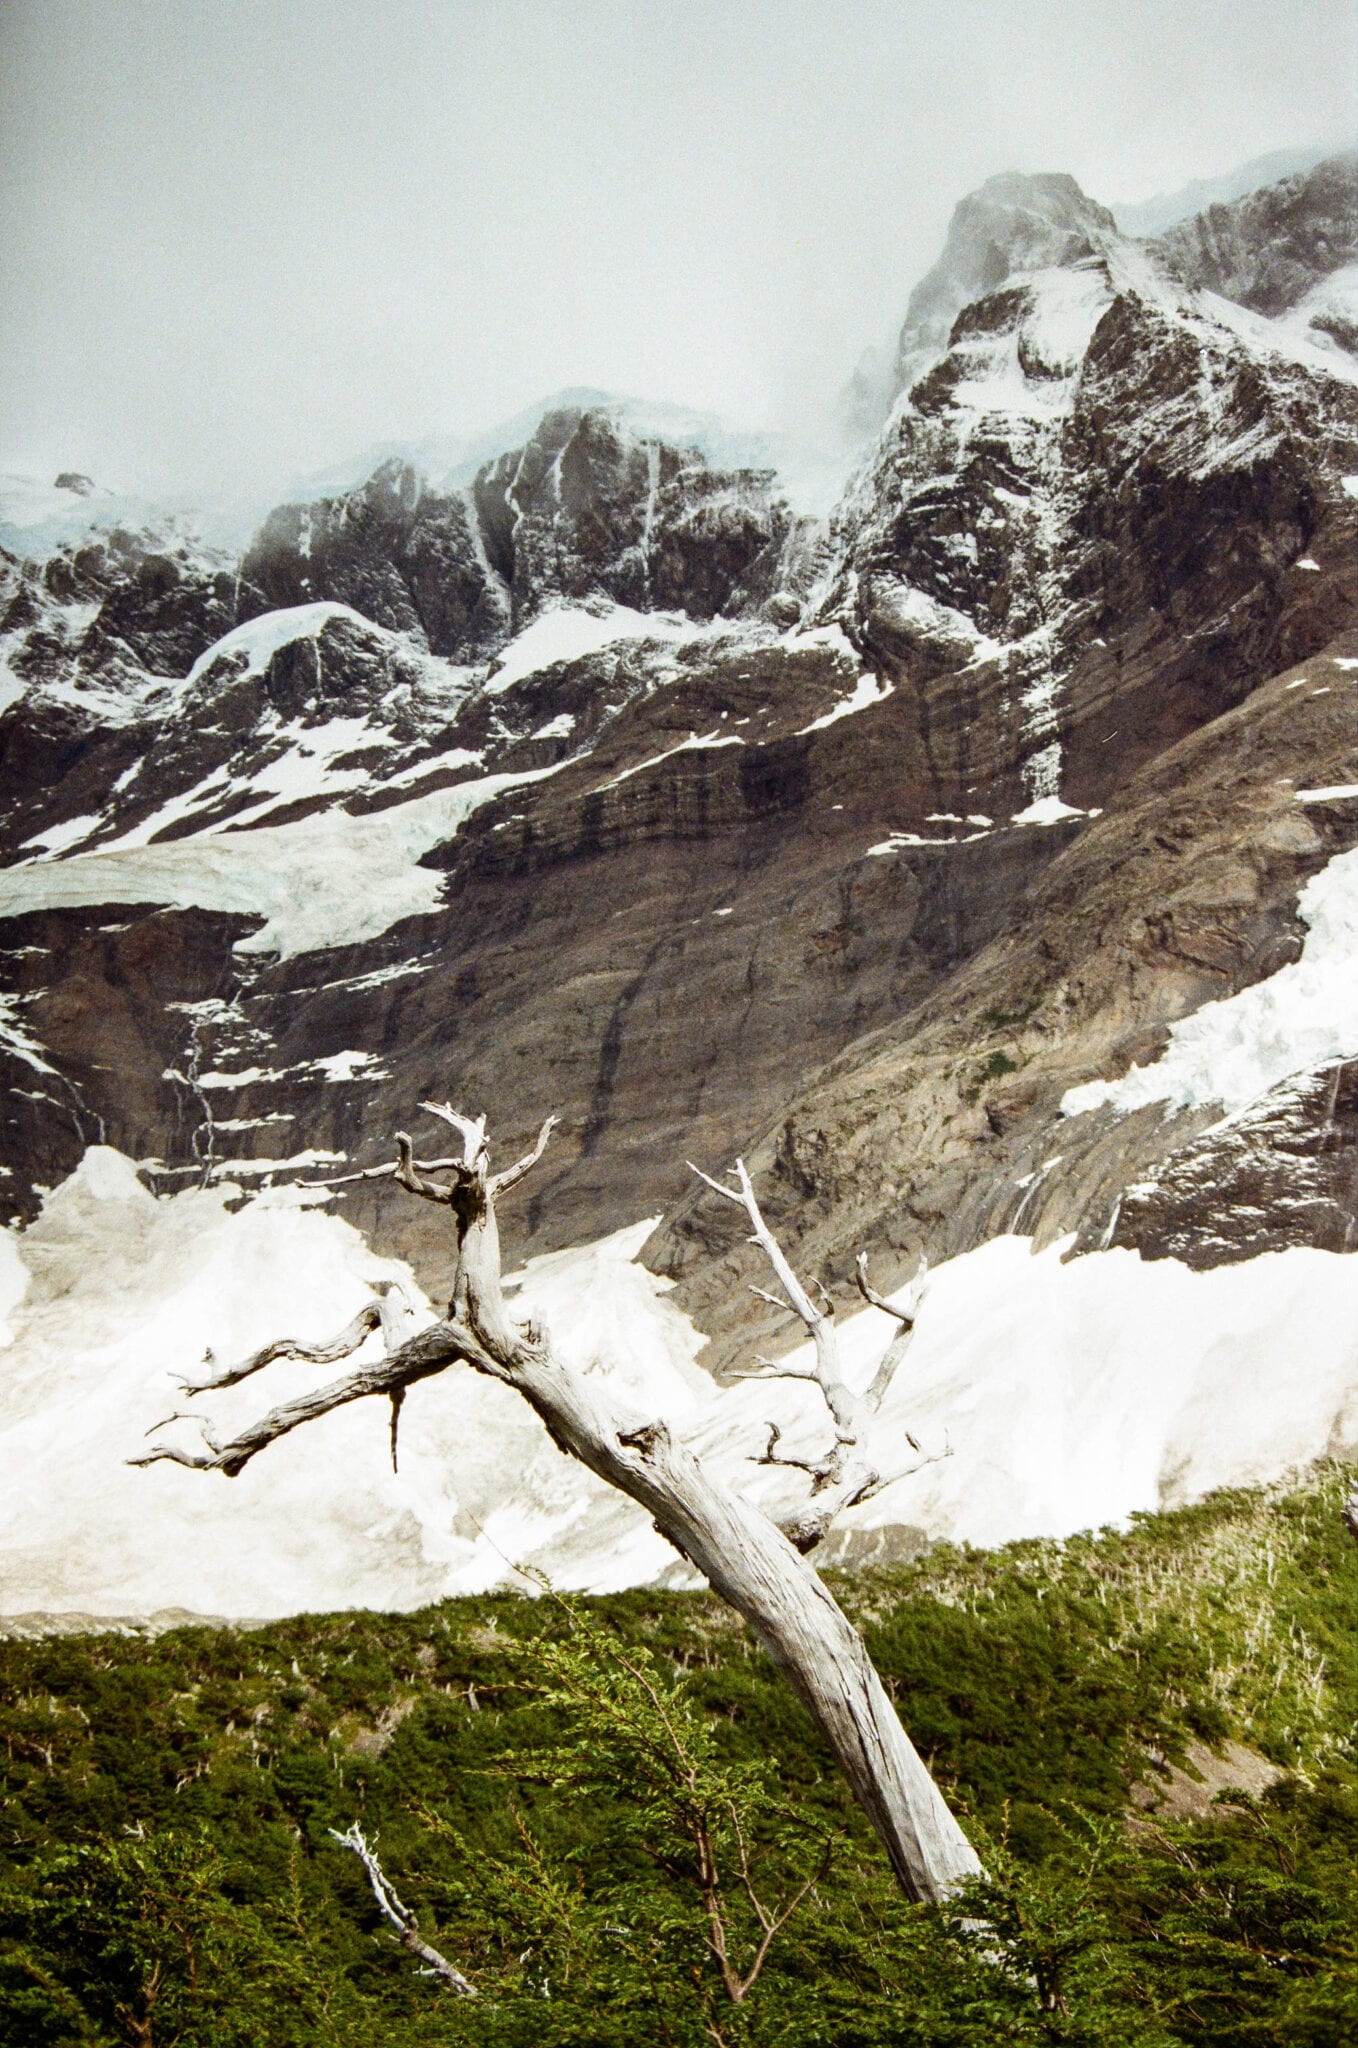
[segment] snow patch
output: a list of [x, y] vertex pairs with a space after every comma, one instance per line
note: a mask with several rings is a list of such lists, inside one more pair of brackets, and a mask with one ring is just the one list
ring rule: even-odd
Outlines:
[[331, 1082], [348, 1082], [360, 1077], [374, 1081], [390, 1077], [382, 1067], [381, 1056], [365, 1051], [347, 1050], [313, 1060], [308, 1064]]
[[10, 993], [0, 992], [0, 1049], [38, 1072], [55, 1075], [57, 1070], [45, 1060], [40, 1043], [21, 1021], [18, 1013], [22, 1004], [28, 998]]
[[884, 683], [872, 672], [864, 671], [859, 677], [854, 689], [829, 710], [799, 730], [799, 736], [821, 730], [844, 718], [883, 701], [894, 692], [894, 683], [890, 681]]
[[614, 604], [597, 608], [557, 604], [542, 613], [514, 639], [500, 655], [485, 687], [490, 695], [499, 695], [532, 675], [558, 663], [580, 659], [617, 643], [632, 640], [674, 641], [709, 635], [718, 630], [730, 630], [727, 620], [715, 619], [705, 626], [697, 626], [681, 614], [641, 612], [629, 607]]
[[616, 787], [632, 777], [685, 752], [745, 744], [740, 735], [722, 734], [716, 729], [710, 733], [699, 735], [692, 733], [676, 745], [623, 770], [599, 787], [595, 794]]
[[86, 814], [46, 828], [21, 843], [21, 850], [32, 848], [40, 849], [35, 858], [46, 859], [57, 857], [91, 836], [105, 822], [100, 814]]
[[1297, 912], [1308, 929], [1300, 959], [1232, 997], [1207, 1004], [1171, 1027], [1169, 1048], [1150, 1066], [1135, 1066], [1119, 1081], [1093, 1081], [1065, 1092], [1060, 1108], [1069, 1117], [1108, 1105], [1120, 1115], [1157, 1101], [1176, 1108], [1218, 1103], [1228, 1112], [1246, 1107], [1285, 1080], [1335, 1060], [1358, 1056], [1358, 848], [1335, 857], [1299, 892]]
[[878, 857], [892, 854], [904, 848], [932, 846], [956, 846], [973, 842], [989, 836], [989, 828], [984, 828], [958, 836], [925, 836], [905, 831], [894, 832], [887, 839], [868, 848], [865, 857]]
[[1012, 816], [1011, 823], [1018, 826], [1050, 826], [1071, 818], [1099, 815], [1097, 812], [1087, 812], [1066, 803], [1055, 794], [1040, 796], [1018, 813]]
[[150, 903], [253, 915], [264, 918], [263, 928], [238, 943], [237, 952], [287, 958], [305, 952], [365, 942], [406, 918], [432, 912], [441, 900], [444, 876], [418, 865], [421, 856], [452, 837], [476, 810], [507, 790], [541, 780], [563, 763], [541, 769], [486, 776], [360, 816], [335, 808], [286, 824], [138, 847], [98, 849], [56, 861], [15, 868], [0, 875], [0, 913], [13, 916], [29, 910], [109, 903]]
[[347, 605], [329, 600], [271, 611], [237, 626], [201, 654], [191, 668], [182, 687], [189, 689], [219, 660], [241, 658], [240, 677], [262, 674], [280, 649], [301, 639], [315, 640], [330, 623], [342, 618], [369, 636], [380, 631], [372, 622]]
[[317, 1166], [343, 1163], [348, 1157], [346, 1153], [309, 1147], [289, 1157], [265, 1157], [212, 1160], [212, 1171], [219, 1181], [266, 1176], [277, 1172], [305, 1170]]

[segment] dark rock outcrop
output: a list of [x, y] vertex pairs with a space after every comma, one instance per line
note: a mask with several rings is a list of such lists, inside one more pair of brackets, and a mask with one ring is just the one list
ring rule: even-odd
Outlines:
[[416, 637], [434, 653], [469, 661], [488, 658], [510, 637], [513, 616], [506, 582], [488, 555], [479, 510], [471, 493], [434, 493], [417, 471], [397, 459], [383, 464], [363, 486], [336, 498], [280, 507], [272, 513], [244, 557], [242, 617], [323, 600], [347, 604], [378, 625]]
[[714, 470], [695, 452], [636, 435], [609, 409], [548, 413], [526, 445], [487, 463], [467, 492], [434, 492], [410, 466], [390, 461], [355, 493], [274, 512], [246, 556], [242, 573], [247, 596], [242, 615], [326, 599], [346, 603], [384, 627], [415, 636], [433, 652], [467, 663], [488, 659], [549, 602], [603, 598], [640, 610], [679, 610], [701, 620], [727, 610], [749, 611], [773, 593], [772, 577], [792, 521], [767, 472]]

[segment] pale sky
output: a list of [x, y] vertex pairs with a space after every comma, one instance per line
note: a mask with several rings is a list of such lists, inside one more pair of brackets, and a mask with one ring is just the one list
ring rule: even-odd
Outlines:
[[956, 200], [996, 170], [1067, 170], [1104, 202], [1139, 200], [1291, 144], [1349, 146], [1358, 123], [1358, 0], [662, 0], [7, 0], [0, 22], [0, 467], [83, 469], [114, 488], [241, 489], [346, 457], [380, 439], [479, 429], [570, 383], [709, 408], [744, 426], [781, 426], [829, 407], [862, 350], [898, 325], [911, 285], [935, 258]]

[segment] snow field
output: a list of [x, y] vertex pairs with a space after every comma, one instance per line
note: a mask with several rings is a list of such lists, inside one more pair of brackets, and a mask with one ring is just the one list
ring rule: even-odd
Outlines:
[[240, 953], [288, 956], [373, 939], [405, 918], [433, 911], [441, 900], [443, 875], [417, 865], [421, 856], [453, 835], [474, 811], [504, 790], [540, 780], [555, 768], [483, 776], [377, 812], [354, 815], [336, 807], [289, 824], [207, 835], [144, 847], [118, 846], [17, 868], [0, 873], [0, 913], [12, 915], [35, 909], [105, 903], [145, 903], [236, 912], [264, 917], [264, 927], [239, 943]]
[[[1308, 929], [1300, 959], [1230, 998], [1206, 1004], [1173, 1026], [1165, 1055], [1147, 1067], [1135, 1066], [1118, 1081], [1094, 1081], [1066, 1091], [1061, 1111], [1069, 1117], [1106, 1106], [1121, 1115], [1156, 1101], [1175, 1109], [1218, 1103], [1228, 1112], [1244, 1108], [1284, 1080], [1334, 1060], [1358, 1056], [1358, 850], [1335, 856], [1298, 894], [1298, 913]], [[1332, 792], [1298, 792], [1301, 801], [1313, 801]]]
[[[219, 1434], [345, 1368], [283, 1363], [237, 1388], [189, 1403], [170, 1375], [199, 1373], [206, 1346], [228, 1361], [279, 1335], [328, 1336], [354, 1313], [377, 1278], [403, 1277], [421, 1316], [432, 1314], [406, 1271], [373, 1255], [357, 1232], [305, 1190], [267, 1191], [231, 1213], [229, 1187], [152, 1199], [121, 1155], [94, 1147], [26, 1233], [0, 1233], [0, 1317], [14, 1333], [0, 1360], [0, 1611], [147, 1612], [169, 1606], [236, 1617], [359, 1605], [397, 1607], [513, 1581], [517, 1565], [544, 1570], [561, 1586], [605, 1590], [676, 1574], [679, 1564], [642, 1513], [555, 1450], [529, 1409], [505, 1387], [460, 1369], [411, 1389], [402, 1423], [399, 1474], [390, 1469], [385, 1406], [358, 1402], [269, 1449], [234, 1482], [172, 1466], [131, 1469], [149, 1428], [171, 1412], [200, 1406]], [[976, 1544], [1074, 1532], [1225, 1485], [1273, 1479], [1297, 1463], [1358, 1444], [1358, 1260], [1300, 1248], [1204, 1273], [1118, 1249], [1063, 1263], [1061, 1245], [1032, 1256], [1028, 1239], [1000, 1238], [936, 1270], [879, 1426], [877, 1457], [887, 1471], [918, 1465], [906, 1429], [932, 1460], [844, 1519], [862, 1531], [900, 1524]], [[772, 1504], [798, 1500], [805, 1481], [754, 1466], [768, 1419], [782, 1423], [790, 1450], [822, 1446], [828, 1424], [814, 1392], [791, 1381], [717, 1388], [696, 1363], [703, 1339], [635, 1257], [651, 1226], [646, 1221], [596, 1244], [537, 1258], [523, 1270], [517, 1302], [547, 1324], [564, 1355], [670, 1421], [727, 1478]], [[885, 1316], [865, 1310], [840, 1326], [846, 1372], [861, 1383], [893, 1331]], [[177, 1420], [163, 1435], [196, 1447], [195, 1424]]]

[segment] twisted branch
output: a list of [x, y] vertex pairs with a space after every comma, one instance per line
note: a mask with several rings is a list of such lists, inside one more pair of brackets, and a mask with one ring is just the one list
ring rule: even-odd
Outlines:
[[383, 1870], [374, 1847], [368, 1843], [358, 1823], [354, 1822], [344, 1833], [332, 1828], [328, 1831], [338, 1843], [354, 1852], [362, 1862], [380, 1911], [396, 1931], [402, 1944], [425, 1965], [422, 1974], [436, 1975], [461, 1996], [476, 1996], [476, 1988], [468, 1978], [420, 1935], [417, 1917], [399, 1898]]
[[512, 1165], [490, 1179], [488, 1192], [491, 1200], [495, 1200], [521, 1182], [543, 1156], [552, 1132], [560, 1121], [555, 1115], [549, 1115], [543, 1122], [533, 1147]]
[[501, 1378], [507, 1377], [502, 1367], [488, 1355], [469, 1329], [447, 1320], [415, 1335], [387, 1357], [270, 1411], [219, 1447], [203, 1428], [209, 1454], [194, 1454], [169, 1445], [159, 1445], [129, 1462], [142, 1467], [161, 1461], [174, 1462], [196, 1470], [219, 1470], [230, 1477], [237, 1476], [258, 1453], [295, 1429], [353, 1401], [375, 1395], [397, 1400], [411, 1384], [440, 1372], [460, 1360]]
[[[313, 1363], [333, 1363], [352, 1354], [377, 1328], [382, 1330], [388, 1351], [396, 1349], [401, 1340], [400, 1324], [413, 1311], [406, 1290], [399, 1280], [382, 1280], [375, 1284], [374, 1295], [335, 1338], [311, 1345], [294, 1339], [275, 1340], [253, 1353], [239, 1364], [222, 1370], [205, 1380], [178, 1379], [180, 1390], [191, 1396], [234, 1386], [269, 1365], [283, 1359], [298, 1359]], [[217, 1364], [214, 1352], [208, 1348], [204, 1363], [210, 1366]]]
[[[734, 1188], [691, 1165], [691, 1170], [713, 1191], [743, 1210], [752, 1228], [748, 1241], [765, 1252], [786, 1299], [752, 1283], [750, 1292], [783, 1311], [797, 1314], [812, 1338], [815, 1362], [811, 1368], [774, 1367], [766, 1358], [757, 1361], [765, 1370], [736, 1377], [808, 1379], [818, 1384], [833, 1426], [834, 1444], [822, 1459], [806, 1460], [776, 1453], [782, 1430], [770, 1422], [767, 1449], [750, 1462], [802, 1470], [812, 1479], [811, 1501], [778, 1523], [798, 1549], [809, 1550], [822, 1540], [835, 1516], [895, 1482], [880, 1474], [867, 1448], [870, 1430], [910, 1340], [922, 1284], [923, 1265], [907, 1306], [895, 1308], [868, 1285], [865, 1254], [860, 1256], [856, 1270], [859, 1290], [870, 1304], [889, 1314], [901, 1325], [887, 1347], [866, 1391], [857, 1395], [845, 1381], [840, 1365], [832, 1299], [820, 1280], [812, 1281], [821, 1306], [802, 1285], [771, 1228], [763, 1218], [744, 1161], [738, 1158], [733, 1169]], [[920, 1447], [907, 1432], [907, 1441], [915, 1451]]]

